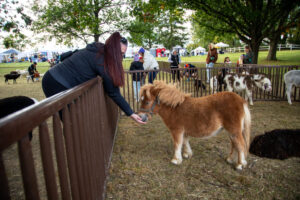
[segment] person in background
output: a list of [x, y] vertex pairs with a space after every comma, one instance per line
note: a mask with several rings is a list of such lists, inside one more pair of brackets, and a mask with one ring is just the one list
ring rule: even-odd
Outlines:
[[144, 70], [153, 70], [148, 73], [148, 82], [152, 84], [154, 80], [155, 79], [159, 69], [159, 67], [158, 63], [152, 54], [148, 51], [143, 48], [139, 48], [141, 49], [138, 52], [140, 55], [142, 57]]
[[213, 43], [212, 43], [210, 44], [209, 44], [208, 48], [209, 48], [206, 60], [207, 76], [207, 83], [209, 83], [210, 77], [210, 70], [212, 70], [208, 68], [213, 68], [213, 67], [216, 62], [218, 58], [218, 56], [217, 49], [215, 48]]
[[243, 54], [243, 63], [241, 64], [253, 64], [253, 56], [254, 56], [252, 51], [251, 50], [249, 46], [245, 46], [245, 53], [247, 54]]
[[249, 46], [245, 46], [245, 53], [247, 53], [242, 55], [243, 63], [242, 63], [244, 68], [242, 69], [245, 71], [247, 71], [248, 66], [250, 68], [250, 74], [257, 73], [257, 68], [253, 68], [253, 66], [249, 65], [251, 66], [249, 66], [246, 65], [253, 64], [253, 59], [254, 55], [250, 47]]
[[175, 76], [176, 76], [178, 81], [180, 81], [180, 71], [178, 70], [180, 67], [181, 59], [179, 55], [178, 55], [176, 50], [173, 50], [172, 55], [171, 53], [168, 59], [169, 64], [170, 63], [171, 72], [172, 74], [172, 79], [174, 83], [175, 81]]
[[[143, 72], [133, 72], [132, 75], [132, 81], [134, 92], [134, 98], [137, 100], [135, 101], [139, 101], [139, 93], [143, 77]], [[135, 57], [133, 62], [132, 62], [130, 67], [130, 71], [143, 70], [144, 70], [143, 63], [142, 59], [139, 59], [139, 57]]]
[[31, 77], [33, 83], [34, 81], [35, 75], [37, 71], [36, 69], [37, 63], [38, 62], [33, 62], [33, 64], [31, 64], [28, 68], [28, 72], [30, 77]]
[[140, 116], [134, 113], [130, 106], [123, 97], [120, 92], [119, 87], [124, 85], [124, 71], [122, 63], [122, 59], [127, 49], [128, 42], [125, 38], [121, 36], [119, 32], [115, 32], [106, 40], [105, 44], [95, 42], [87, 45], [86, 48], [77, 51], [61, 62], [48, 70], [45, 74], [42, 80], [42, 86], [45, 96], [49, 97], [63, 91], [74, 87], [92, 79], [98, 76], [98, 75], [102, 77], [104, 90], [107, 94], [121, 109], [126, 115], [131, 117], [135, 121], [141, 124], [146, 124], [142, 120]]

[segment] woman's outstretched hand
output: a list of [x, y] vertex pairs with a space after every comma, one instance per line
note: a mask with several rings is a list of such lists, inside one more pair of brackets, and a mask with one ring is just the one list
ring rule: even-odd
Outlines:
[[141, 124], [145, 124], [148, 122], [143, 122], [141, 117], [138, 115], [134, 113], [130, 116], [130, 117], [137, 122]]

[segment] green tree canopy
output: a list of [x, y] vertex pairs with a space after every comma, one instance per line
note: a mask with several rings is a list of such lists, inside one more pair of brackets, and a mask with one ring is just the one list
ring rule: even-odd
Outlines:
[[1, 34], [0, 36], [3, 40], [3, 45], [7, 48], [13, 47], [14, 48], [21, 50], [25, 45], [25, 44], [29, 42], [30, 41], [26, 40], [26, 34], [25, 36], [22, 32], [22, 28], [23, 29], [31, 25], [32, 20], [31, 19], [28, 15], [24, 13], [24, 10], [22, 6], [19, 2], [20, 1], [12, 0], [4, 0], [0, 1], [0, 31], [3, 32], [7, 33], [6, 37], [5, 34]]
[[115, 31], [120, 31], [124, 30], [128, 20], [126, 10], [122, 11], [122, 7], [127, 2], [124, 0], [113, 1], [101, 0], [88, 0], [84, 1], [72, 0], [49, 0], [45, 6], [40, 5], [38, 0], [35, 3], [34, 10], [38, 18], [34, 23], [33, 31], [38, 32], [42, 31], [49, 34], [50, 38], [56, 38], [60, 44], [63, 42], [70, 45], [73, 39], [79, 39], [87, 43], [92, 39], [97, 42], [99, 41], [99, 37], [107, 33], [111, 33]]
[[[241, 0], [237, 1], [229, 0], [182, 0], [185, 8], [195, 10], [198, 16], [203, 16], [208, 20], [200, 21], [201, 25], [219, 32], [230, 33], [235, 33], [242, 41], [250, 46], [254, 53], [254, 63], [257, 63], [259, 47], [263, 39], [268, 37], [272, 28], [282, 17], [284, 12], [290, 12], [295, 6], [299, 5], [299, 1], [287, 0], [258, 0], [254, 1], [250, 0]], [[224, 24], [221, 27], [215, 24], [209, 23], [212, 17]]]
[[230, 45], [231, 47], [240, 46], [240, 42], [238, 37], [237, 34], [233, 33], [229, 33], [222, 31], [218, 31], [209, 27], [202, 25], [202, 21], [207, 20], [209, 20], [209, 22], [212, 26], [216, 26], [220, 27], [225, 26], [227, 25], [221, 22], [217, 19], [213, 17], [208, 18], [210, 19], [205, 19], [203, 15], [199, 15], [199, 13], [196, 13], [191, 16], [192, 28], [192, 39], [193, 43], [198, 44], [197, 46], [201, 46], [205, 48], [207, 47], [209, 43], [214, 43], [223, 42]]
[[183, 27], [183, 23], [185, 22], [183, 17], [184, 15], [183, 9], [181, 7], [177, 7], [177, 1], [173, 1], [169, 0], [165, 1], [159, 0], [150, 0], [146, 2], [140, 0], [132, 1], [132, 5], [134, 8], [131, 13], [136, 20], [130, 27], [129, 31], [133, 42], [138, 45], [145, 45], [149, 48], [154, 44], [160, 44], [164, 45], [167, 49], [171, 49], [173, 47], [177, 45], [183, 45], [187, 38], [184, 33], [185, 27]]

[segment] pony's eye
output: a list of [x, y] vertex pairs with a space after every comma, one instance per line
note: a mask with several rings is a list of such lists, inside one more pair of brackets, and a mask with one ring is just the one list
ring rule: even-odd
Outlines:
[[149, 105], [151, 103], [148, 101], [147, 100], [146, 105]]

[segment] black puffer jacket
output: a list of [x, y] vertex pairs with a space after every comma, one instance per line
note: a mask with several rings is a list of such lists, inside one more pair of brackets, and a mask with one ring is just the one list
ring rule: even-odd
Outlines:
[[95, 42], [91, 44], [88, 44], [86, 48], [75, 52], [75, 53], [50, 69], [49, 71], [53, 78], [61, 84], [67, 88], [71, 88], [94, 78], [98, 75], [102, 77], [103, 79], [104, 88], [109, 97], [111, 97], [114, 101], [126, 114], [126, 115], [130, 116], [133, 112], [129, 105], [121, 95], [119, 88], [114, 86], [112, 80], [109, 75], [105, 72], [104, 67], [104, 44]]

